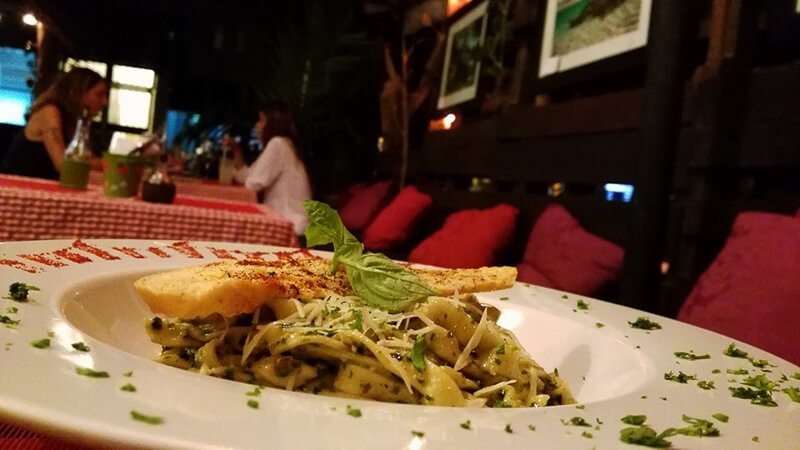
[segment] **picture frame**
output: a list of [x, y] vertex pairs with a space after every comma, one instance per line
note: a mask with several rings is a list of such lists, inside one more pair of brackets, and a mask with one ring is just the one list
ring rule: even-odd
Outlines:
[[448, 28], [444, 62], [437, 106], [440, 110], [474, 99], [477, 95], [480, 76], [481, 63], [479, 53], [485, 41], [488, 23], [488, 1], [484, 1], [460, 15], [452, 22]]
[[547, 0], [539, 66], [539, 78], [572, 69], [644, 47], [647, 43], [652, 5], [652, 0]]

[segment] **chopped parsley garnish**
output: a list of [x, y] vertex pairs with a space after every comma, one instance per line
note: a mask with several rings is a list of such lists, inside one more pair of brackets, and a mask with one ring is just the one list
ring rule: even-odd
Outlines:
[[738, 398], [751, 400], [751, 404], [763, 406], [774, 407], [778, 405], [773, 399], [770, 391], [763, 389], [755, 389], [744, 387], [728, 387], [733, 397]]
[[768, 361], [763, 359], [757, 360], [751, 357], [750, 357], [748, 358], [747, 358], [753, 365], [754, 366], [758, 368], [762, 368], [762, 369], [768, 366], [776, 367], [773, 365], [771, 365]]
[[673, 431], [677, 434], [680, 434], [688, 436], [707, 437], [714, 436], [719, 436], [720, 433], [713, 423], [707, 420], [688, 416], [684, 414], [681, 419], [690, 425], [688, 427], [680, 428]]
[[499, 300], [502, 301], [508, 301], [509, 299], [509, 297], [500, 297]]
[[579, 310], [588, 310], [590, 305], [581, 299], [578, 299], [576, 304], [576, 308]]
[[656, 322], [650, 320], [646, 317], [639, 317], [633, 322], [628, 322], [632, 329], [633, 328], [647, 330], [653, 330], [662, 329], [661, 325]]
[[741, 350], [736, 347], [735, 343], [731, 343], [723, 352], [723, 354], [730, 357], [741, 358], [746, 358], [749, 354], [745, 351]]
[[532, 425], [529, 424], [528, 427], [529, 430], [532, 431], [536, 431], [536, 427]]
[[90, 351], [90, 347], [85, 344], [86, 343], [80, 342], [76, 342], [71, 345], [75, 350], [77, 350], [83, 352], [88, 352]]
[[33, 347], [41, 349], [45, 349], [50, 347], [50, 339], [48, 338], [45, 338], [34, 341], [30, 343]]
[[785, 393], [790, 397], [790, 399], [794, 402], [796, 402], [800, 403], [800, 390], [796, 387], [789, 387], [791, 388], [786, 388], [781, 391]]
[[711, 416], [721, 422], [726, 423], [729, 421], [729, 416], [725, 415], [727, 414], [720, 413], [716, 413]]
[[715, 385], [714, 381], [708, 381], [700, 380], [702, 381], [698, 381], [697, 386], [702, 389], [705, 390], [715, 389]]
[[685, 384], [690, 380], [695, 380], [697, 375], [690, 375], [686, 374], [681, 371], [676, 375], [671, 371], [664, 374], [664, 379], [666, 380], [673, 381], [678, 383]]
[[718, 374], [721, 373], [721, 370], [719, 369], [715, 369], [710, 373], [714, 374]]
[[630, 425], [634, 425], [638, 426], [643, 424], [646, 422], [647, 416], [645, 415], [628, 415], [620, 419], [622, 423]]
[[251, 391], [249, 391], [245, 393], [246, 396], [257, 397], [255, 396], [260, 396], [261, 392], [261, 388], [257, 386]]
[[495, 347], [494, 352], [499, 355], [501, 354], [505, 354], [505, 344], [506, 343], [502, 342]]
[[625, 443], [639, 445], [656, 448], [666, 448], [671, 446], [671, 442], [663, 438], [673, 435], [674, 429], [670, 428], [659, 434], [649, 426], [626, 427], [620, 431], [620, 441]]
[[754, 442], [759, 442], [759, 437], [757, 436], [753, 436], [751, 440]]
[[424, 371], [426, 368], [426, 363], [424, 357], [426, 345], [423, 335], [419, 335], [416, 339], [414, 344], [410, 355], [412, 364], [418, 372]]
[[18, 320], [14, 320], [9, 317], [4, 315], [0, 315], [0, 324], [4, 324], [8, 327], [13, 327], [19, 324], [21, 322]]
[[565, 294], [560, 298], [564, 299], [568, 299], [568, 296]]
[[133, 371], [129, 371], [124, 373], [123, 372], [122, 376], [127, 377], [131, 377], [133, 375]]
[[104, 371], [96, 371], [90, 368], [76, 367], [76, 373], [80, 375], [89, 377], [94, 378], [107, 378], [110, 376], [108, 372]]
[[593, 436], [590, 432], [586, 431], [584, 431], [581, 435], [585, 438], [586, 438], [590, 439], [594, 437]]
[[471, 429], [471, 422], [470, 420], [466, 420], [465, 422], [460, 423], [460, 426], [462, 429], [469, 430]]
[[728, 369], [727, 368], [726, 373], [734, 375], [746, 375], [750, 372], [746, 369]]
[[248, 399], [247, 402], [247, 406], [253, 409], [258, 409], [259, 407], [259, 402], [256, 400], [252, 399]]
[[414, 436], [418, 438], [423, 438], [425, 435], [425, 433], [423, 432], [412, 430], [411, 433]]
[[120, 390], [127, 392], [136, 392], [137, 390], [135, 386], [130, 383], [128, 383], [120, 387]]
[[362, 416], [362, 411], [358, 408], [350, 407], [352, 406], [348, 405], [346, 407], [346, 413], [351, 416], [357, 418]]
[[691, 360], [691, 361], [703, 359], [710, 359], [710, 355], [709, 354], [699, 355], [695, 355], [691, 350], [688, 352], [675, 352], [674, 355], [679, 358], [687, 360]]
[[364, 330], [363, 329], [363, 318], [361, 310], [354, 310], [353, 312], [354, 320], [350, 325], [350, 329], [354, 329], [360, 331]]
[[800, 372], [796, 372], [792, 374], [791, 377], [795, 379], [800, 380]]
[[156, 416], [152, 416], [143, 414], [135, 410], [131, 410], [130, 414], [132, 419], [138, 421], [151, 425], [159, 425], [163, 423], [164, 419], [160, 417]]
[[562, 424], [570, 426], [592, 427], [590, 426], [592, 425], [587, 422], [581, 417], [575, 416], [568, 420], [564, 420], [564, 419], [561, 420]]
[[504, 429], [505, 432], [511, 434], [513, 433], [513, 428], [512, 430], [511, 424], [506, 424], [505, 428]]
[[585, 405], [581, 405], [583, 404], [579, 405], [575, 405], [576, 409], [580, 409], [581, 410], [585, 409]]
[[598, 328], [602, 328], [606, 325], [605, 324], [600, 322], [596, 322], [595, 325]]
[[754, 387], [758, 389], [762, 389], [771, 391], [775, 389], [776, 383], [770, 380], [763, 374], [761, 374], [754, 376], [745, 378], [741, 383], [745, 385]]
[[6, 308], [6, 312], [10, 314], [14, 314], [18, 312], [18, 308], [14, 306], [12, 306]]
[[22, 302], [28, 302], [28, 295], [29, 291], [37, 291], [41, 290], [37, 287], [20, 282], [15, 282], [10, 285], [8, 290], [9, 298], [15, 301]]

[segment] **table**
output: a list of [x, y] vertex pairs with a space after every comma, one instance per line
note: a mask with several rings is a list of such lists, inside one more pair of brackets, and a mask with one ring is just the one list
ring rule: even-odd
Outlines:
[[147, 203], [135, 198], [109, 198], [104, 196], [101, 188], [93, 187], [86, 191], [77, 191], [61, 187], [54, 181], [6, 175], [0, 175], [0, 240], [34, 240], [68, 238], [121, 238], [199, 240], [250, 243], [297, 247], [298, 242], [292, 223], [265, 205], [246, 202], [223, 201], [189, 195], [177, 194], [174, 204]]
[[[176, 186], [176, 192], [180, 195], [189, 195], [229, 201], [234, 201], [252, 203], [258, 203], [257, 193], [242, 186], [221, 184], [215, 180], [194, 178], [176, 175], [171, 177]], [[91, 171], [89, 180], [90, 186], [102, 188], [104, 181], [104, 177], [102, 171]]]

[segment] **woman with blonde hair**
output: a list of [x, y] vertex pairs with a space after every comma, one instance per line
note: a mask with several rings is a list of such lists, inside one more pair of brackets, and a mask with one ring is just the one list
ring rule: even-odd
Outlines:
[[108, 89], [105, 80], [97, 73], [89, 69], [75, 68], [59, 77], [51, 86], [36, 99], [30, 109], [27, 124], [15, 137], [0, 164], [0, 172], [39, 178], [58, 179], [66, 146], [73, 136], [79, 119], [89, 120], [101, 111], [108, 102]]

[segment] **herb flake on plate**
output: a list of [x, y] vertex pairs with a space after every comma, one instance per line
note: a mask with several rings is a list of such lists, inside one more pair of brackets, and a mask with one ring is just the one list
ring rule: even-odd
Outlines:
[[135, 386], [130, 383], [128, 383], [120, 387], [120, 390], [127, 392], [136, 392], [137, 390]]
[[82, 342], [76, 342], [72, 344], [71, 345], [73, 349], [83, 352], [88, 352], [90, 351], [90, 347], [84, 343]]
[[260, 396], [261, 392], [261, 388], [258, 386], [257, 386], [251, 391], [249, 391], [244, 394], [247, 396], [255, 397]]
[[782, 390], [782, 392], [786, 393], [790, 398], [793, 402], [797, 402], [800, 403], [800, 390], [796, 387], [790, 387]]
[[463, 429], [467, 430], [471, 430], [471, 422], [470, 420], [466, 420], [466, 421], [459, 424], [459, 426]]
[[714, 437], [719, 436], [720, 433], [713, 423], [704, 419], [691, 417], [684, 414], [681, 419], [685, 422], [689, 424], [689, 426], [683, 428], [675, 429], [674, 433], [688, 436], [705, 437]]
[[15, 282], [10, 285], [8, 289], [9, 299], [19, 302], [28, 302], [28, 295], [30, 291], [37, 291], [41, 290], [38, 287], [20, 282]]
[[715, 389], [715, 385], [714, 381], [710, 381], [700, 380], [702, 381], [698, 381], [697, 386], [702, 389], [704, 390], [708, 390]]
[[410, 355], [412, 364], [417, 371], [420, 372], [424, 371], [426, 368], [426, 363], [424, 357], [425, 352], [426, 348], [426, 344], [423, 335], [418, 335], [413, 345], [412, 350]]
[[763, 374], [759, 374], [757, 375], [745, 378], [741, 383], [745, 385], [754, 387], [760, 389], [771, 391], [775, 389], [776, 383], [770, 380]]
[[671, 446], [671, 442], [666, 440], [665, 438], [671, 436], [675, 429], [670, 428], [659, 434], [652, 428], [643, 424], [642, 426], [625, 428], [620, 431], [620, 441], [625, 443], [638, 445], [655, 448], [666, 448]]
[[716, 414], [712, 414], [712, 417], [720, 421], [720, 422], [727, 423], [729, 420], [729, 416], [723, 413], [714, 413]]
[[676, 375], [671, 371], [664, 374], [664, 379], [669, 381], [673, 381], [678, 383], [685, 384], [690, 380], [696, 380], [696, 375], [690, 375], [686, 374], [681, 371]]
[[627, 321], [631, 328], [647, 330], [656, 330], [662, 328], [660, 324], [656, 322], [652, 321], [646, 317], [639, 317], [634, 322]]
[[561, 419], [562, 424], [567, 426], [571, 426], [592, 427], [590, 426], [592, 425], [585, 421], [582, 417], [576, 416], [568, 420]]
[[50, 347], [51, 342], [49, 338], [44, 338], [34, 341], [33, 340], [30, 344], [34, 347], [40, 349], [46, 349]]
[[423, 438], [425, 435], [425, 433], [420, 431], [412, 430], [411, 433], [414, 437], [419, 438]]
[[259, 407], [259, 402], [256, 400], [252, 399], [248, 399], [247, 402], [247, 406], [253, 409], [258, 409]]
[[12, 319], [9, 317], [4, 315], [0, 315], [0, 324], [5, 324], [6, 326], [7, 327], [12, 328], [16, 326], [20, 323], [20, 320], [16, 320]]
[[361, 417], [362, 413], [360, 409], [352, 407], [349, 405], [346, 406], [346, 411], [347, 415], [357, 418]]
[[76, 367], [76, 374], [92, 378], [109, 378], [109, 373], [105, 371], [96, 371], [90, 368]]
[[584, 311], [589, 309], [589, 304], [583, 300], [582, 299], [578, 299], [576, 304], [576, 308], [579, 310], [584, 310]]
[[600, 322], [596, 322], [595, 325], [597, 328], [601, 328], [605, 327], [605, 324]]
[[763, 389], [754, 389], [747, 387], [728, 387], [729, 390], [734, 398], [747, 399], [751, 400], [751, 404], [759, 405], [761, 406], [776, 407], [777, 403], [773, 399], [770, 391]]
[[735, 343], [731, 343], [723, 352], [723, 354], [730, 357], [739, 358], [747, 358], [748, 352], [741, 350], [736, 347]]
[[504, 430], [506, 433], [513, 434], [513, 430], [511, 426], [511, 424], [506, 424]]
[[163, 418], [156, 416], [146, 415], [139, 412], [135, 410], [131, 410], [130, 415], [132, 419], [141, 422], [151, 425], [158, 425], [163, 424], [164, 420]]
[[698, 355], [694, 354], [694, 352], [690, 350], [689, 352], [682, 352], [684, 351], [674, 352], [675, 356], [681, 359], [689, 360], [691, 361], [703, 359], [710, 359], [710, 354]]
[[627, 415], [619, 420], [623, 423], [630, 425], [637, 425], [635, 426], [643, 425], [647, 419], [647, 415]]

